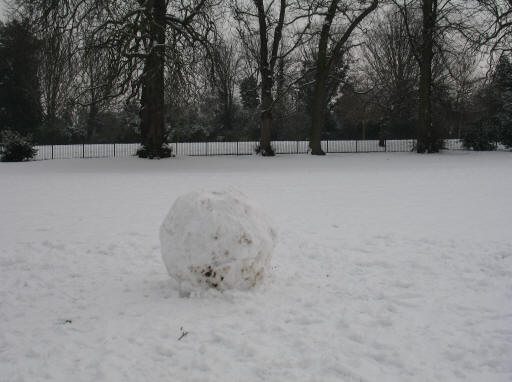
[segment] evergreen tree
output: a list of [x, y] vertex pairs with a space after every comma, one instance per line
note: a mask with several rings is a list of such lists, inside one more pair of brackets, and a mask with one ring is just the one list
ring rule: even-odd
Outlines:
[[493, 96], [491, 100], [494, 104], [493, 106], [494, 111], [493, 116], [500, 141], [509, 147], [512, 147], [512, 65], [509, 59], [506, 55], [502, 55], [498, 63], [493, 80]]
[[0, 23], [0, 131], [11, 130], [16, 131], [24, 135], [31, 134], [40, 126], [42, 118], [39, 81], [37, 76], [39, 61], [38, 55], [39, 43], [32, 33], [26, 21], [13, 20], [5, 25]]
[[247, 109], [255, 109], [259, 104], [258, 86], [256, 78], [252, 75], [245, 78], [241, 81], [240, 86], [240, 94], [242, 105]]
[[512, 148], [512, 65], [509, 59], [506, 55], [502, 55], [493, 74], [492, 80], [489, 85], [476, 95], [475, 106], [479, 115], [475, 122], [466, 130], [463, 138], [465, 147], [477, 150], [496, 150], [498, 141]]

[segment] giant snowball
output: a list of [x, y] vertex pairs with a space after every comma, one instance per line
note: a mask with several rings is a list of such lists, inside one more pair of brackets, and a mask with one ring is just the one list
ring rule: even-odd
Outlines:
[[276, 240], [276, 233], [262, 212], [250, 202], [242, 193], [234, 191], [222, 191], [218, 192], [195, 192], [179, 197], [174, 203], [160, 228], [160, 236], [162, 256], [168, 272], [180, 285], [181, 292], [186, 292], [213, 287], [220, 290], [233, 289], [247, 289], [252, 287], [261, 279], [268, 268]]

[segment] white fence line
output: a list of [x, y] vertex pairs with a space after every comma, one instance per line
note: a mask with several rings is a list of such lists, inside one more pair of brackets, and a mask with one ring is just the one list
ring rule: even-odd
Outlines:
[[[111, 158], [135, 156], [141, 144], [135, 143], [116, 143], [114, 144], [85, 144], [63, 145], [38, 145], [33, 147], [38, 150], [34, 160], [66, 159], [79, 158]], [[255, 140], [246, 142], [177, 142], [169, 143], [175, 156], [207, 156], [230, 155], [253, 155], [258, 144]], [[408, 152], [414, 150], [415, 140], [387, 140], [383, 142], [376, 140], [322, 140], [322, 149], [328, 153], [401, 152]], [[272, 144], [277, 154], [303, 154], [308, 152], [309, 141], [274, 141]], [[463, 150], [462, 141], [457, 139], [448, 139], [444, 141], [446, 150]], [[379, 142], [384, 144], [380, 146]]]

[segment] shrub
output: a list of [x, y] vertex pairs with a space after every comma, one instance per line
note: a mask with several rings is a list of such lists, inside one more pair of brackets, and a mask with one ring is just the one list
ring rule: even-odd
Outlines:
[[466, 129], [463, 136], [463, 144], [466, 149], [472, 149], [476, 151], [493, 151], [497, 149], [497, 136], [496, 129], [492, 127], [492, 122], [481, 122], [473, 124]]
[[509, 127], [508, 129], [503, 129], [502, 133], [501, 134], [501, 143], [507, 147], [508, 149], [512, 148], [512, 128]]
[[152, 150], [144, 146], [137, 150], [137, 151], [136, 155], [140, 158], [147, 158], [151, 159], [168, 158], [173, 156], [172, 153], [172, 147], [164, 143], [158, 150]]
[[33, 148], [29, 140], [18, 133], [14, 131], [8, 131], [1, 132], [1, 140], [3, 147], [0, 157], [1, 161], [8, 162], [18, 162], [30, 159], [34, 157], [37, 152], [37, 150]]

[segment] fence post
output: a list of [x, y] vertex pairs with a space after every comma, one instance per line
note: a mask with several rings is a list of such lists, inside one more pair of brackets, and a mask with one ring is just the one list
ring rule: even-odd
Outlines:
[[114, 142], [113, 147], [113, 156], [115, 159], [116, 155], [116, 146]]
[[358, 141], [356, 138], [356, 154], [358, 151]]
[[239, 153], [239, 141], [237, 138], [236, 145], [236, 154], [238, 157]]
[[85, 158], [85, 145], [83, 142], [82, 153], [82, 158]]
[[208, 156], [208, 141], [206, 141], [206, 156]]
[[329, 139], [327, 139], [326, 142], [326, 153], [329, 153]]
[[51, 158], [53, 161], [54, 157], [54, 148], [52, 143], [51, 148]]

